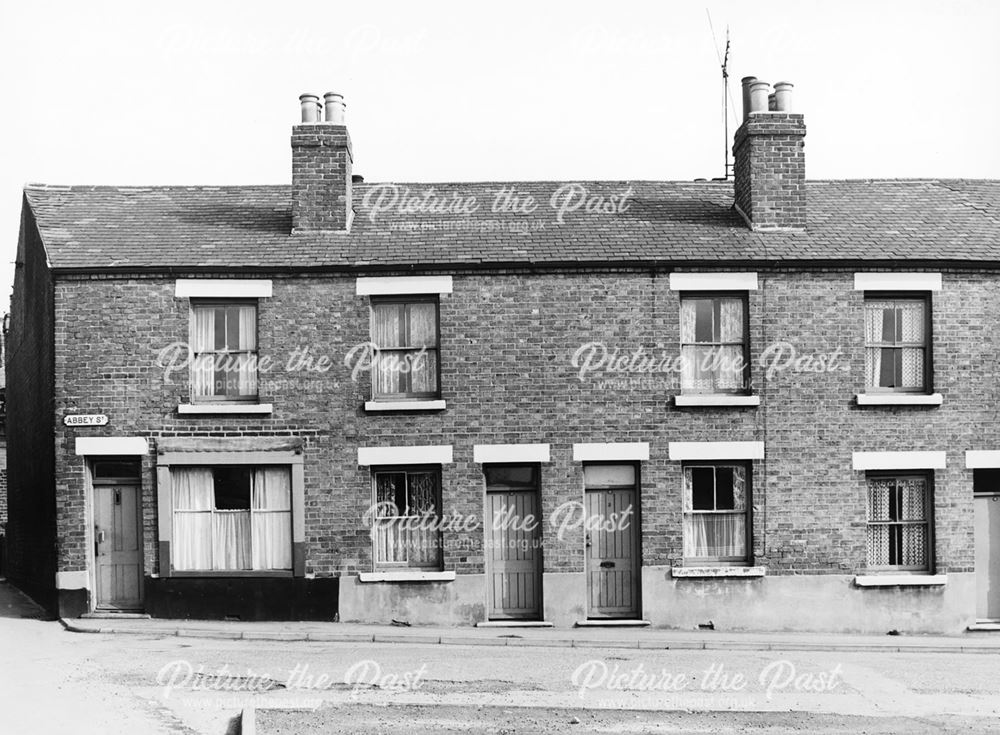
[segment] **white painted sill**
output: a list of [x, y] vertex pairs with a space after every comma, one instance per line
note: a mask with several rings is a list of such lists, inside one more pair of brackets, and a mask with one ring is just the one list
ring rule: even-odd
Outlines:
[[767, 568], [762, 566], [742, 567], [728, 567], [721, 566], [717, 567], [672, 567], [671, 572], [673, 578], [760, 578], [766, 576]]
[[549, 628], [553, 627], [553, 623], [546, 621], [518, 620], [496, 620], [492, 621], [481, 621], [476, 623], [474, 627], [481, 628]]
[[855, 585], [859, 587], [911, 587], [942, 586], [947, 583], [947, 574], [938, 575], [918, 574], [886, 574], [884, 575], [857, 575], [854, 580]]
[[384, 582], [422, 582], [445, 581], [454, 581], [456, 577], [455, 571], [431, 572], [409, 571], [393, 571], [387, 572], [358, 573], [358, 579], [361, 583]]
[[940, 393], [926, 394], [892, 393], [861, 393], [856, 395], [857, 405], [862, 406], [902, 405], [923, 406], [931, 406], [942, 405], [943, 397]]
[[445, 400], [423, 400], [421, 401], [365, 401], [364, 408], [366, 412], [407, 411], [432, 411], [443, 410], [447, 407]]
[[694, 395], [679, 395], [675, 396], [675, 406], [681, 407], [694, 406], [727, 406], [748, 407], [760, 405], [760, 396], [756, 395]]
[[268, 415], [273, 412], [273, 404], [267, 403], [262, 404], [229, 403], [225, 404], [178, 404], [178, 414], [199, 414], [203, 415], [238, 414], [249, 414]]

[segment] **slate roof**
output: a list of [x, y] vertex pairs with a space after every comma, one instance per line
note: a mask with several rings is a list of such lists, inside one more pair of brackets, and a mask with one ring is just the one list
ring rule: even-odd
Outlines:
[[[380, 185], [371, 183], [355, 184], [353, 200], [356, 213], [350, 233], [291, 233], [290, 186], [242, 186], [66, 187], [30, 185], [25, 190], [51, 264], [56, 269], [202, 268], [223, 270], [229, 267], [351, 269], [384, 267], [525, 264], [638, 264], [651, 263], [915, 260], [1000, 263], [1000, 180], [839, 180], [807, 183], [808, 228], [803, 232], [753, 233], [733, 208], [732, 184], [719, 182], [582, 182], [589, 195], [611, 197], [633, 187], [626, 211], [606, 213], [569, 212], [559, 224], [549, 198], [564, 182], [508, 182]], [[408, 190], [410, 195], [421, 197], [433, 187], [432, 201], [474, 198], [478, 208], [471, 214], [387, 211], [372, 212], [377, 195]], [[492, 212], [494, 199], [501, 186], [535, 198], [538, 206], [532, 214]]]

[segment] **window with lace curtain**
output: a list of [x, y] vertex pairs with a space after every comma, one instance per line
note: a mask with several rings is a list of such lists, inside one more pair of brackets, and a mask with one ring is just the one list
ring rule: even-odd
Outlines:
[[749, 561], [748, 540], [749, 535], [748, 514], [750, 487], [750, 466], [745, 463], [715, 463], [711, 464], [688, 464], [683, 467], [684, 485], [684, 523], [683, 546], [685, 561], [740, 564]]
[[389, 468], [373, 472], [375, 511], [373, 515], [374, 565], [377, 570], [412, 568], [442, 570], [440, 508], [440, 470], [415, 467], [410, 468]]
[[925, 474], [903, 475], [870, 475], [867, 479], [867, 564], [870, 569], [884, 569], [926, 571], [929, 567], [929, 524], [928, 519], [929, 477]]
[[257, 305], [253, 302], [203, 302], [192, 302], [190, 327], [191, 363], [191, 384], [192, 400], [196, 402], [243, 401], [255, 401], [258, 396], [257, 373]]
[[926, 297], [906, 298], [871, 295], [865, 299], [865, 330], [866, 390], [872, 392], [930, 392], [929, 327], [929, 303]]
[[749, 392], [749, 354], [747, 319], [747, 297], [730, 293], [725, 295], [685, 295], [680, 298], [680, 334], [682, 365], [681, 382], [682, 394], [735, 394]]
[[372, 391], [374, 400], [437, 399], [440, 395], [438, 372], [439, 339], [438, 318], [438, 297], [373, 298], [371, 309], [371, 341], [373, 346]]
[[221, 466], [217, 467], [176, 467], [171, 469], [172, 537], [171, 564], [175, 571], [267, 571], [292, 570], [291, 475], [288, 467]]

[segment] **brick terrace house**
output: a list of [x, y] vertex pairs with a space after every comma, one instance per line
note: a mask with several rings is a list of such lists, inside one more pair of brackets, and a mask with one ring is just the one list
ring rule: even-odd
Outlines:
[[517, 182], [393, 185], [366, 183], [352, 174], [353, 153], [340, 95], [302, 96], [302, 123], [293, 126], [290, 186], [26, 187], [24, 194], [8, 359], [10, 468], [9, 577], [65, 616], [140, 610], [154, 616], [470, 624], [647, 624], [684, 628], [712, 620], [718, 629], [953, 632], [1000, 617], [1000, 432], [997, 427], [1000, 308], [1000, 182], [959, 180], [805, 181], [803, 115], [790, 112], [790, 87], [746, 80], [744, 121], [734, 137], [734, 182]]

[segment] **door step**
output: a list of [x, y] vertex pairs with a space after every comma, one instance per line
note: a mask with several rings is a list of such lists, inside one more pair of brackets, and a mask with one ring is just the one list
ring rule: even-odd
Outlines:
[[498, 620], [494, 621], [481, 621], [476, 623], [476, 627], [483, 628], [549, 628], [553, 627], [553, 623], [545, 621], [513, 620]]
[[140, 612], [101, 610], [96, 610], [92, 612], [82, 614], [80, 617], [86, 619], [151, 619], [151, 615]]
[[974, 624], [968, 626], [966, 631], [975, 632], [993, 632], [1000, 631], [1000, 621], [990, 621], [985, 620], [981, 621], [978, 621]]
[[645, 620], [634, 620], [612, 619], [603, 620], [601, 619], [590, 619], [575, 622], [575, 627], [647, 627], [651, 625], [651, 621]]

